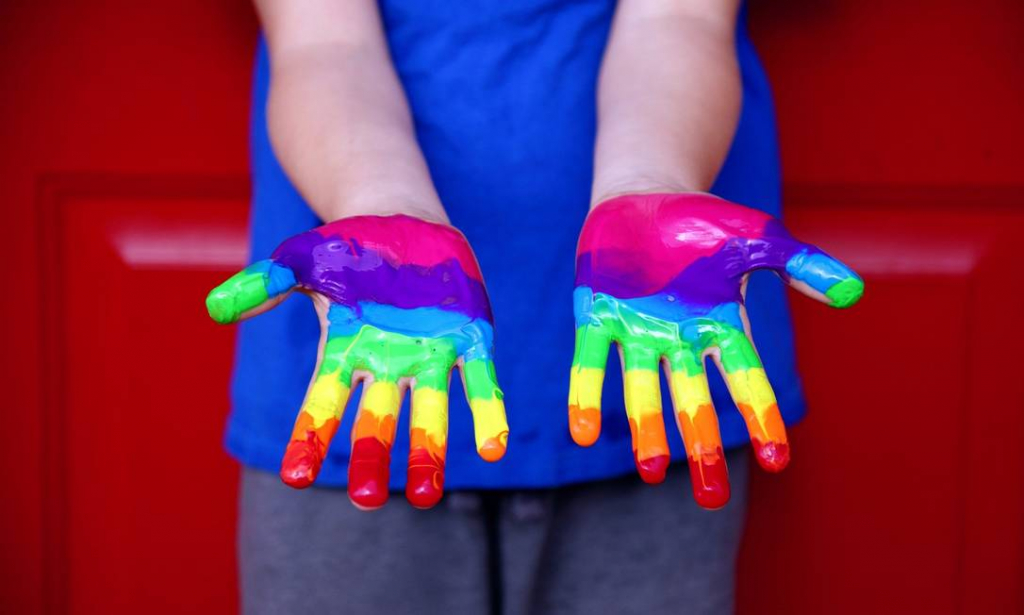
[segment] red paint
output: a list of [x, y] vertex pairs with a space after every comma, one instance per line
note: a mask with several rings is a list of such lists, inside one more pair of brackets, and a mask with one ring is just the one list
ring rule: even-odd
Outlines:
[[717, 448], [715, 454], [707, 454], [698, 459], [688, 457], [690, 474], [694, 497], [698, 504], [704, 508], [715, 509], [722, 507], [728, 502], [731, 494], [727, 467], [721, 448]]
[[307, 429], [305, 440], [293, 440], [288, 443], [282, 462], [280, 476], [285, 483], [294, 488], [305, 488], [312, 484], [319, 472], [323, 460], [324, 446], [319, 440], [315, 431]]
[[412, 505], [418, 508], [430, 508], [439, 502], [443, 494], [444, 472], [444, 461], [433, 456], [424, 448], [414, 448], [410, 451], [406, 489], [406, 497]]
[[670, 456], [666, 454], [646, 458], [642, 458], [635, 454], [636, 467], [643, 481], [649, 484], [658, 484], [664, 481], [670, 461]]
[[780, 472], [788, 465], [790, 458], [790, 448], [788, 443], [770, 442], [762, 442], [756, 439], [752, 441], [755, 451], [755, 456], [760, 466], [767, 471], [772, 472]]
[[388, 498], [390, 451], [379, 439], [371, 437], [356, 438], [353, 444], [349, 465], [349, 482], [348, 489], [349, 495], [354, 504], [365, 509], [379, 508], [385, 504]]

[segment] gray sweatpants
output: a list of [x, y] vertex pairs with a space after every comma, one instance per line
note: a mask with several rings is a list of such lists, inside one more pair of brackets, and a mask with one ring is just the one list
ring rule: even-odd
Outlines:
[[727, 454], [733, 492], [731, 503], [714, 513], [698, 508], [692, 498], [685, 464], [673, 464], [664, 484], [650, 487], [634, 476], [581, 485], [537, 491], [449, 492], [432, 511], [415, 510], [396, 492], [384, 508], [362, 513], [350, 504], [345, 489], [315, 488], [298, 492], [282, 484], [277, 475], [247, 468], [242, 474], [238, 546], [243, 611], [248, 615], [307, 613], [467, 614], [630, 613], [724, 614], [733, 612], [735, 562], [745, 515], [748, 470], [745, 450]]

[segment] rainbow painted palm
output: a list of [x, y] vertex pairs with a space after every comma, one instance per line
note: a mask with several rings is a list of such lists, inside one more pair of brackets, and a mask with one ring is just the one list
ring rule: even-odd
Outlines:
[[496, 380], [493, 362], [493, 321], [480, 270], [465, 237], [453, 228], [402, 215], [349, 217], [291, 238], [280, 245], [269, 259], [255, 263], [213, 290], [206, 301], [212, 319], [225, 325], [272, 308], [294, 289], [313, 296], [324, 332], [317, 372], [301, 408], [282, 463], [281, 478], [289, 485], [300, 488], [313, 484], [354, 385], [362, 379], [365, 388], [355, 422], [349, 470], [349, 495], [357, 506], [376, 509], [388, 498], [390, 452], [404, 391], [412, 389], [409, 471], [406, 493], [410, 502], [419, 507], [432, 507], [442, 496], [447, 436], [449, 374], [459, 365], [473, 414], [478, 454], [489, 462], [499, 460], [505, 452], [508, 432], [502, 395]]
[[576, 342], [569, 392], [570, 431], [577, 444], [592, 445], [599, 435], [601, 391], [610, 344], [617, 343], [623, 358], [625, 402], [637, 468], [644, 480], [653, 484], [664, 480], [669, 460], [658, 374], [659, 364], [666, 368], [677, 423], [687, 449], [694, 494], [699, 505], [717, 509], [729, 500], [729, 486], [719, 430], [704, 369], [705, 357], [712, 356], [725, 378], [731, 395], [744, 418], [761, 467], [778, 472], [789, 462], [789, 452], [784, 425], [772, 390], [750, 338], [744, 304], [744, 285], [751, 270], [771, 269], [805, 293], [842, 309], [854, 304], [863, 293], [863, 282], [852, 270], [815, 247], [796, 240], [772, 216], [707, 195], [699, 194], [626, 195], [602, 203], [590, 213], [579, 239], [575, 293]]

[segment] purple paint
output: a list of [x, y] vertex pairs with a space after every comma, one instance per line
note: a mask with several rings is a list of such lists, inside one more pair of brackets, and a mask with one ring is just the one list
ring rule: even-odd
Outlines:
[[345, 238], [338, 235], [323, 236], [319, 231], [311, 231], [289, 238], [275, 250], [271, 259], [293, 270], [300, 287], [325, 295], [333, 302], [359, 310], [358, 301], [368, 301], [403, 308], [436, 307], [464, 314], [471, 318], [493, 320], [483, 283], [464, 272], [457, 258], [451, 258], [429, 266], [391, 262], [379, 251], [363, 246], [357, 238]]

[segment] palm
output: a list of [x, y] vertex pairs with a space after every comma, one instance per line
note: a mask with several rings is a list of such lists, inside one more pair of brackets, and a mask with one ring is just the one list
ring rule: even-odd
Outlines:
[[447, 436], [448, 383], [453, 367], [460, 366], [474, 418], [478, 453], [491, 462], [503, 456], [508, 432], [501, 393], [496, 381], [492, 359], [493, 327], [489, 304], [476, 261], [465, 238], [453, 228], [405, 216], [361, 216], [341, 220], [286, 240], [268, 260], [255, 263], [214, 290], [207, 301], [212, 318], [226, 324], [270, 309], [295, 288], [312, 296], [322, 323], [322, 339], [317, 370], [300, 411], [282, 463], [281, 478], [294, 487], [306, 487], [314, 481], [354, 386], [361, 380], [365, 387], [353, 429], [353, 446], [349, 466], [349, 493], [355, 504], [373, 509], [386, 502], [391, 448], [403, 395], [412, 388], [411, 439], [407, 496], [414, 505], [427, 508], [438, 502], [442, 494]]
[[616, 198], [599, 205], [589, 216], [580, 237], [575, 294], [576, 346], [570, 385], [570, 427], [574, 439], [581, 445], [593, 444], [599, 434], [601, 388], [610, 344], [617, 343], [623, 358], [625, 399], [638, 471], [647, 482], [663, 481], [670, 457], [662, 417], [658, 367], [665, 365], [678, 424], [688, 452], [695, 497], [701, 505], [712, 508], [724, 505], [730, 493], [717, 420], [704, 371], [704, 358], [711, 355], [724, 375], [731, 395], [744, 418], [760, 464], [770, 471], [780, 471], [789, 461], [789, 449], [775, 397], [749, 335], [744, 304], [744, 285], [751, 270], [772, 269], [799, 289], [836, 307], [847, 307], [859, 299], [864, 286], [856, 274], [815, 247], [795, 240], [778, 221], [763, 213], [707, 195], [683, 195], [635, 195]]

